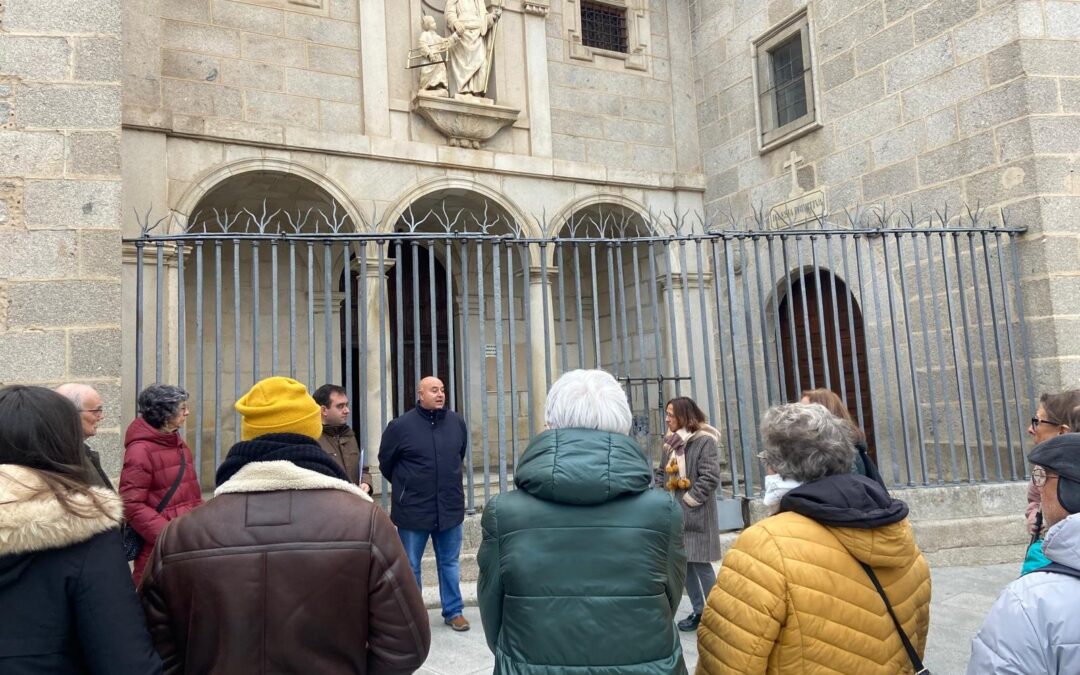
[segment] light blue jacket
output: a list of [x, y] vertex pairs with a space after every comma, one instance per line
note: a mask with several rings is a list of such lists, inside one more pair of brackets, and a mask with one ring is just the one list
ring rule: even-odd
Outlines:
[[[967, 671], [968, 675], [1021, 675], [1080, 674], [1080, 619], [1076, 609], [1080, 604], [1080, 579], [1062, 574], [1035, 570], [1014, 581], [1001, 593], [972, 643], [972, 654]], [[1074, 568], [1080, 568], [1080, 514], [1074, 514], [1051, 527], [1044, 540], [1043, 551], [1051, 561]]]

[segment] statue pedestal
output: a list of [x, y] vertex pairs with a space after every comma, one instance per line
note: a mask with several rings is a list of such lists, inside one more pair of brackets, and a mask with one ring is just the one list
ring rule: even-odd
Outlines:
[[488, 99], [475, 102], [456, 97], [450, 98], [418, 94], [412, 102], [412, 110], [420, 115], [447, 137], [451, 146], [478, 149], [503, 128], [512, 124], [519, 118], [520, 110], [498, 105]]

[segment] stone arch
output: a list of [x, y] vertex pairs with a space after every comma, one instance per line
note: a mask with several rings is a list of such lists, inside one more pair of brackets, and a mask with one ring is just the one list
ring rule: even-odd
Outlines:
[[626, 210], [640, 218], [645, 227], [650, 230], [648, 234], [659, 236], [670, 233], [658, 222], [652, 222], [647, 208], [640, 202], [618, 194], [603, 192], [598, 192], [575, 199], [562, 207], [546, 225], [547, 230], [543, 234], [547, 237], [553, 237], [558, 236], [558, 231], [574, 214], [595, 209], [611, 206]]
[[447, 176], [425, 180], [407, 190], [395, 200], [376, 225], [376, 231], [381, 234], [392, 233], [397, 224], [408, 210], [410, 206], [439, 193], [448, 193], [455, 194], [472, 193], [491, 202], [503, 211], [519, 225], [524, 236], [528, 238], [538, 238], [543, 236], [542, 229], [534, 219], [528, 217], [514, 201], [505, 195], [483, 184], [463, 177]]

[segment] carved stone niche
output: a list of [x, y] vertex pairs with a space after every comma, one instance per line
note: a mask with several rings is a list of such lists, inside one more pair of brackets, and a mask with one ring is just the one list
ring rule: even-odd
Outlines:
[[520, 110], [487, 102], [482, 103], [459, 99], [425, 95], [421, 94], [415, 97], [412, 104], [413, 111], [420, 115], [447, 137], [451, 146], [478, 149], [502, 129], [513, 124], [519, 118]]

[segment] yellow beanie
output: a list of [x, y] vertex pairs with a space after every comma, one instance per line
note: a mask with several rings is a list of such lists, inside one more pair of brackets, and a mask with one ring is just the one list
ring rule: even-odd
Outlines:
[[317, 440], [322, 434], [320, 408], [302, 383], [286, 377], [270, 377], [257, 382], [235, 405], [235, 409], [241, 416], [241, 439], [246, 441], [263, 435], [275, 433], [293, 433], [305, 435]]

